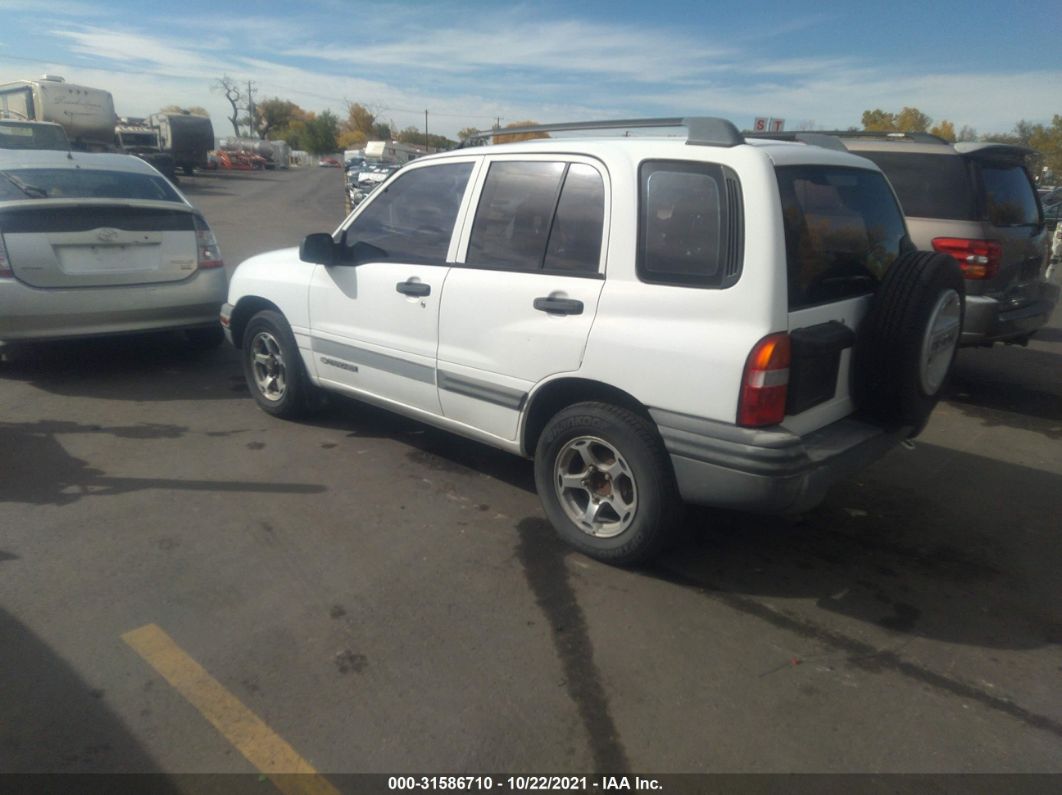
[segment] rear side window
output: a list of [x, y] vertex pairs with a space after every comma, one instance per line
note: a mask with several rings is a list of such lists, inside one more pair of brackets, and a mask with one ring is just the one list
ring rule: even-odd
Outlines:
[[604, 216], [604, 184], [597, 170], [585, 163], [535, 162], [495, 162], [490, 167], [476, 213], [465, 264], [476, 267], [572, 273], [598, 273]]
[[895, 190], [905, 214], [910, 217], [978, 221], [978, 209], [967, 163], [964, 158], [956, 155], [858, 151], [854, 153], [875, 163], [885, 174]]
[[402, 175], [381, 191], [374, 194], [372, 201], [357, 217], [343, 235], [345, 243], [350, 249], [359, 242], [379, 248], [376, 258], [411, 264], [445, 264], [456, 218], [472, 169], [472, 163], [453, 163], [417, 168]]
[[743, 232], [740, 188], [735, 175], [717, 165], [676, 161], [647, 161], [640, 166], [638, 271], [639, 279], [647, 282], [702, 287], [725, 287], [735, 282], [740, 271], [743, 242]]
[[776, 168], [782, 205], [787, 257], [789, 305], [791, 310], [837, 300], [873, 291], [892, 262], [911, 246], [899, 207], [883, 176], [877, 172], [858, 169], [820, 166], [796, 166]]
[[3, 197], [8, 198], [83, 198], [132, 199], [183, 202], [181, 198], [164, 178], [153, 175], [114, 171], [78, 169], [12, 169], [0, 172], [0, 176], [8, 183], [3, 189]]
[[1038, 225], [1040, 219], [1034, 190], [1024, 169], [1017, 165], [1004, 165], [980, 164], [980, 171], [985, 191], [986, 219], [995, 226], [1003, 226]]

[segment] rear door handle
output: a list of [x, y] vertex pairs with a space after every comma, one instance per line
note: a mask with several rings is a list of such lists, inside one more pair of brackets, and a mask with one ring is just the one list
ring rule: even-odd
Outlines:
[[421, 282], [409, 280], [410, 281], [401, 282], [396, 284], [396, 291], [402, 294], [412, 297], [421, 297], [428, 296], [431, 291], [430, 285]]
[[546, 297], [534, 298], [533, 305], [534, 309], [552, 314], [569, 315], [575, 315], [582, 314], [584, 306], [582, 302], [573, 299]]

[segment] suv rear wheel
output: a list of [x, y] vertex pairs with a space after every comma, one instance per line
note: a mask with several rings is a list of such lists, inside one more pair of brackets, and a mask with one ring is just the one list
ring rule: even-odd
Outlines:
[[681, 516], [683, 507], [664, 446], [650, 421], [626, 409], [606, 403], [580, 403], [562, 410], [550, 420], [539, 439], [535, 456], [536, 485], [546, 514], [562, 539], [591, 557], [615, 565], [633, 565], [650, 560], [663, 548]]

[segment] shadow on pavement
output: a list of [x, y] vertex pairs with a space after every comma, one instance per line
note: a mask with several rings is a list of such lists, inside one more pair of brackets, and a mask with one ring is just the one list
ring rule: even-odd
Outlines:
[[180, 438], [188, 430], [180, 426], [153, 424], [108, 427], [64, 421], [41, 420], [30, 423], [0, 423], [0, 435], [4, 448], [4, 464], [0, 466], [0, 502], [15, 502], [42, 505], [66, 505], [88, 497], [109, 496], [148, 489], [269, 493], [320, 493], [327, 490], [325, 486], [311, 484], [108, 476], [85, 461], [71, 456], [57, 439], [57, 434], [86, 433], [102, 433], [129, 439], [149, 439]]
[[198, 351], [190, 348], [180, 333], [154, 333], [24, 345], [19, 345], [6, 354], [11, 359], [0, 363], [0, 378], [20, 380], [56, 395], [144, 402], [180, 400], [245, 398], [247, 393], [237, 351], [226, 344], [212, 350]]
[[[89, 687], [66, 663], [21, 622], [0, 608], [0, 701], [5, 715], [0, 723], [0, 767], [7, 786], [17, 773], [161, 773], [156, 764], [119, 719], [106, 705], [106, 693]], [[152, 777], [152, 792], [178, 792], [161, 777]], [[74, 792], [78, 787], [75, 779], [68, 782]], [[40, 790], [34, 785], [27, 787], [26, 792]]]

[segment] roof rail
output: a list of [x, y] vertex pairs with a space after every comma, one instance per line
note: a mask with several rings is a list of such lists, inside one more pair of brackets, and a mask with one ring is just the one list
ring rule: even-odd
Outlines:
[[746, 139], [729, 120], [713, 117], [665, 117], [661, 118], [651, 118], [574, 122], [534, 125], [512, 128], [497, 128], [477, 131], [469, 137], [463, 145], [469, 145], [495, 136], [547, 132], [570, 132], [594, 130], [623, 130], [653, 128], [687, 127], [687, 145], [732, 147], [744, 143]]
[[841, 138], [875, 138], [882, 139], [903, 140], [920, 143], [935, 143], [950, 144], [951, 142], [939, 136], [927, 132], [905, 131], [900, 132], [886, 131], [876, 131], [834, 130], [832, 131], [794, 131], [771, 133], [745, 133], [746, 137], [760, 139], [791, 140], [803, 140], [798, 136], [805, 136], [810, 135]]

